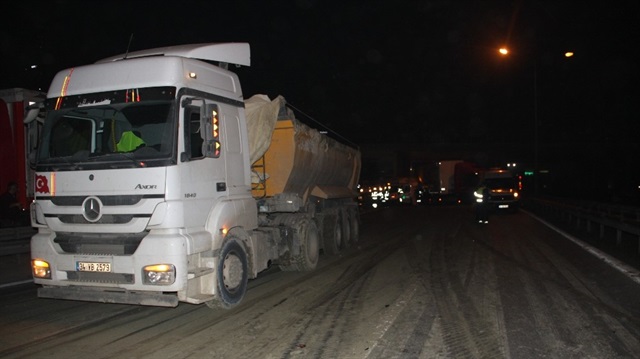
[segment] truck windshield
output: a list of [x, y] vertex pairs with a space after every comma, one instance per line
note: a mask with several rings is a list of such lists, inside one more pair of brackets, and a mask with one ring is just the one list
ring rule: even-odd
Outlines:
[[491, 189], [513, 189], [517, 188], [517, 181], [513, 178], [492, 178], [490, 179], [485, 179], [484, 184], [487, 187]]
[[[147, 96], [148, 100], [144, 100], [145, 89], [136, 90], [136, 97], [132, 99], [131, 90], [115, 91], [107, 93], [51, 99], [47, 106], [47, 115], [43, 129], [42, 140], [38, 152], [37, 171], [58, 171], [84, 169], [143, 167], [164, 166], [175, 163], [176, 154], [175, 145], [176, 133], [174, 101], [172, 96], [155, 88], [155, 92], [149, 91], [148, 94], [159, 94], [163, 96]], [[169, 88], [171, 94], [176, 93]]]

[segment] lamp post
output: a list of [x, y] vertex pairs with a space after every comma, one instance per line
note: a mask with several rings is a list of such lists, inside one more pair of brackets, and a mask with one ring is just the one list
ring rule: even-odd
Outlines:
[[537, 62], [538, 61], [534, 60], [533, 88], [534, 98], [534, 174], [533, 178], [534, 182], [534, 196], [538, 196], [539, 192], [539, 179], [538, 181], [539, 173], [539, 131], [538, 108], [538, 93], [537, 66]]
[[[539, 154], [539, 150], [538, 115], [538, 95], [537, 72], [537, 62], [534, 58], [533, 71], [533, 126], [534, 138], [533, 140], [534, 144], [533, 148], [534, 162], [534, 169], [533, 173], [534, 187], [534, 195], [538, 195], [538, 190]], [[508, 56], [510, 52], [508, 48], [502, 47], [498, 49], [499, 54], [504, 57]]]
[[[534, 169], [533, 173], [534, 189], [534, 194], [536, 197], [539, 193], [539, 112], [538, 105], [539, 107], [538, 88], [538, 76], [537, 59], [534, 58], [533, 65], [533, 96], [534, 134]], [[510, 55], [507, 47], [501, 47], [498, 51], [502, 57]], [[574, 56], [574, 52], [568, 51], [564, 53], [564, 58], [570, 58]]]

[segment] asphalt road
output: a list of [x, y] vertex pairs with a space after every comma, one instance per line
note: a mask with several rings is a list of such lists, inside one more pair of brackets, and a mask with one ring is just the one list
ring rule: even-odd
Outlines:
[[176, 309], [37, 299], [35, 284], [0, 288], [0, 358], [115, 358], [567, 358], [634, 358], [640, 352], [640, 285], [637, 280], [523, 212], [492, 216], [488, 225], [477, 224], [469, 207], [390, 207], [363, 215], [360, 243], [337, 256], [322, 256], [317, 271], [301, 273], [270, 270], [252, 282], [244, 303], [229, 311], [181, 303]]

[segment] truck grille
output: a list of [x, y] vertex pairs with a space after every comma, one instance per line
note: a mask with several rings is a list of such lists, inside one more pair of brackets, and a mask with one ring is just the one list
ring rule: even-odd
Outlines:
[[78, 235], [67, 233], [57, 233], [54, 243], [58, 244], [63, 252], [70, 254], [94, 254], [117, 255], [132, 255], [136, 250], [142, 240], [149, 232], [145, 232], [130, 234], [86, 234]]
[[[97, 196], [105, 206], [129, 206], [134, 205], [138, 203], [144, 198], [163, 198], [163, 195], [148, 195], [144, 196], [140, 195], [129, 195], [125, 196]], [[58, 197], [51, 197], [50, 199], [53, 204], [57, 206], [81, 206], [83, 202], [87, 196], [62, 196]]]
[[493, 195], [490, 197], [490, 201], [499, 202], [508, 201], [512, 201], [514, 200], [514, 196], [511, 194], [507, 194], [503, 195]]
[[[127, 224], [138, 218], [150, 220], [152, 213], [113, 214], [103, 214], [95, 221], [88, 221], [82, 213], [72, 214], [66, 214], [58, 213], [57, 207], [80, 207], [81, 212], [83, 204], [90, 196], [61, 196], [59, 197], [39, 197], [41, 201], [49, 200], [55, 207], [46, 212], [45, 216], [49, 218], [57, 218], [62, 224], [79, 224], [83, 225], [104, 224]], [[151, 195], [133, 195], [111, 196], [96, 196], [99, 200], [104, 208], [114, 207], [112, 206], [129, 207], [139, 205], [142, 201], [149, 200], [156, 203], [165, 197], [161, 194], [153, 194]]]
[[[132, 215], [103, 215], [98, 221], [94, 222], [89, 222], [81, 215], [52, 215], [49, 217], [57, 217], [62, 223], [69, 224], [123, 224], [128, 223], [135, 217]], [[145, 215], [146, 218], [150, 218], [151, 215]]]

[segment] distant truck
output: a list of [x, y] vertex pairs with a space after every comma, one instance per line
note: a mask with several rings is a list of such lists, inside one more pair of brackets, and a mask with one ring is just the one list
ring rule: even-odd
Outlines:
[[479, 176], [482, 170], [476, 163], [468, 161], [462, 161], [455, 164], [454, 173], [454, 191], [458, 202], [468, 204], [473, 203], [473, 193], [479, 182]]
[[301, 123], [280, 96], [273, 100], [260, 94], [245, 101], [237, 75], [227, 69], [226, 63], [250, 66], [250, 45], [243, 43], [185, 45], [128, 53], [59, 72], [52, 81], [46, 103], [47, 113], [36, 163], [35, 200], [31, 208], [32, 223], [39, 231], [31, 240], [33, 274], [39, 297], [173, 307], [182, 302], [228, 308], [238, 305], [245, 295], [248, 280], [274, 264], [285, 270], [314, 270], [321, 250], [331, 255], [357, 241], [359, 234], [359, 213], [355, 198], [361, 163], [360, 150], [339, 142]]
[[494, 209], [502, 210], [515, 211], [519, 208], [520, 198], [520, 184], [517, 177], [511, 171], [502, 169], [491, 169], [483, 171], [480, 175], [480, 183], [479, 187], [485, 187], [489, 189], [489, 197], [484, 199], [480, 191], [473, 192], [478, 202], [484, 202]]
[[457, 164], [463, 162], [460, 160], [448, 160], [438, 162], [439, 176], [440, 194], [443, 196], [453, 196], [455, 193], [455, 169]]
[[426, 196], [428, 197], [426, 203], [469, 203], [472, 201], [473, 193], [478, 183], [478, 175], [480, 168], [474, 163], [462, 160], [444, 160], [435, 163], [426, 169], [425, 180], [425, 184], [427, 188]]

